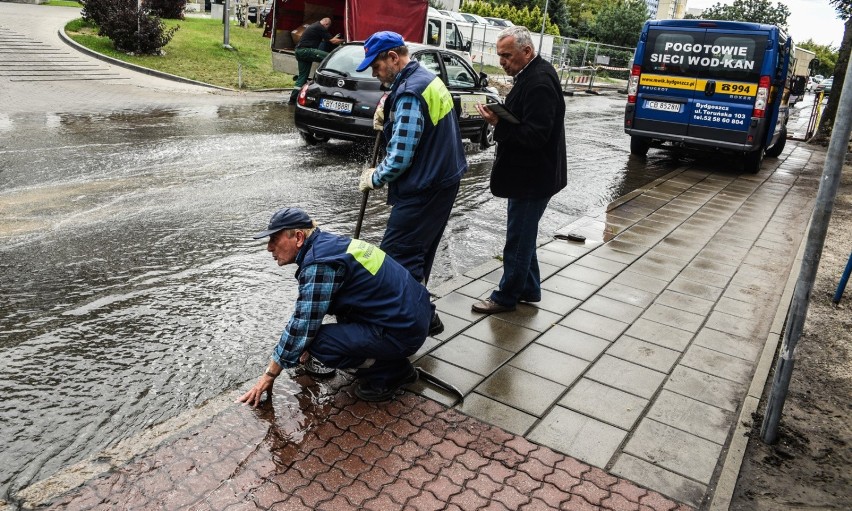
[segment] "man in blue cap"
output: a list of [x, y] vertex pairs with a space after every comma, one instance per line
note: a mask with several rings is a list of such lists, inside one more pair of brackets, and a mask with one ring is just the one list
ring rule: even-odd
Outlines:
[[[384, 31], [375, 33], [364, 42], [365, 57], [356, 70], [362, 71], [371, 66], [373, 76], [391, 88], [383, 107], [383, 132], [387, 145], [387, 155], [376, 167], [363, 171], [358, 187], [362, 192], [388, 184], [388, 202], [392, 208], [380, 247], [409, 271], [416, 280], [427, 284], [436, 253], [467, 165], [452, 97], [442, 80], [409, 58], [408, 49], [399, 33]], [[438, 314], [433, 314], [429, 335], [436, 335], [444, 330]]]
[[[267, 249], [280, 266], [296, 263], [299, 294], [294, 311], [277, 344], [265, 372], [251, 389], [238, 399], [242, 402], [256, 407], [265, 392], [271, 392], [274, 380], [284, 370], [304, 363], [306, 372], [315, 376], [333, 375], [334, 368], [357, 368], [355, 374], [361, 379], [354, 392], [359, 398], [369, 401], [384, 401], [392, 398], [402, 386], [415, 382], [419, 375], [407, 358], [418, 350], [425, 340], [434, 308], [427, 290], [402, 267], [380, 249], [366, 242], [321, 231], [307, 213], [298, 208], [283, 208], [272, 216], [267, 229], [254, 235], [255, 240], [269, 236]], [[337, 323], [321, 324], [326, 314], [336, 315]]]

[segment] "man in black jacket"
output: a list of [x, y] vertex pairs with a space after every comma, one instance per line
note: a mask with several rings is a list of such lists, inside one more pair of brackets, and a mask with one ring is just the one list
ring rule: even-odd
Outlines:
[[489, 298], [472, 305], [472, 311], [487, 314], [514, 310], [518, 302], [536, 302], [541, 300], [540, 275], [536, 252], [536, 242], [539, 222], [551, 197], [567, 185], [567, 164], [564, 122], [565, 105], [560, 83], [553, 66], [536, 55], [529, 30], [520, 26], [506, 28], [498, 35], [497, 50], [501, 65], [506, 73], [514, 78], [514, 84], [505, 101], [505, 106], [520, 122], [516, 124], [501, 120], [485, 106], [476, 105], [485, 120], [495, 126], [494, 138], [498, 143], [490, 181], [491, 192], [496, 196], [508, 198], [507, 225], [507, 237], [503, 252], [503, 274], [498, 289], [492, 292]]

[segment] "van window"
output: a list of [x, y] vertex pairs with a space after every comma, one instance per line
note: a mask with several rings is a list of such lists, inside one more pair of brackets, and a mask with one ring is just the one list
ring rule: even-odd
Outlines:
[[710, 65], [703, 71], [702, 77], [755, 83], [759, 81], [766, 45], [768, 38], [760, 35], [730, 34], [708, 33], [705, 42], [705, 48], [709, 48]]
[[768, 38], [764, 35], [738, 34], [714, 32], [671, 30], [650, 30], [648, 36], [642, 64], [642, 72], [679, 76], [755, 83], [759, 81], [761, 67]]
[[463, 38], [458, 30], [456, 25], [450, 22], [446, 22], [446, 48], [452, 50], [463, 50], [464, 42]]
[[689, 59], [683, 58], [683, 48], [690, 48], [694, 44], [700, 44], [704, 37], [704, 31], [682, 32], [668, 32], [653, 29], [649, 33], [642, 65], [642, 72], [681, 76], [694, 76], [695, 70], [690, 73]]
[[430, 19], [428, 21], [427, 36], [427, 44], [434, 46], [440, 46], [441, 37], [441, 33], [442, 29], [440, 20]]

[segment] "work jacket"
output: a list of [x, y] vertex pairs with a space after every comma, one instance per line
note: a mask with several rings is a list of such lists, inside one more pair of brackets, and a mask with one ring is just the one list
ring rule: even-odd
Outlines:
[[424, 120], [424, 130], [417, 147], [411, 167], [397, 179], [389, 183], [388, 202], [393, 205], [398, 201], [427, 194], [446, 188], [459, 182], [467, 169], [467, 163], [453, 104], [452, 96], [442, 81], [415, 61], [411, 61], [404, 67], [386, 99], [384, 108], [385, 120], [383, 127], [385, 140], [391, 140], [394, 119], [392, 114], [398, 99], [407, 94], [414, 95], [419, 101]]
[[428, 293], [425, 287], [414, 279], [409, 272], [377, 247], [364, 241], [327, 233], [317, 230], [308, 238], [302, 259], [298, 261], [297, 279], [302, 268], [315, 263], [322, 263], [345, 268], [344, 282], [332, 298], [328, 312], [337, 316], [339, 322], [362, 322], [400, 333], [410, 332], [423, 334], [417, 324], [424, 325], [422, 318], [431, 316], [431, 307]]

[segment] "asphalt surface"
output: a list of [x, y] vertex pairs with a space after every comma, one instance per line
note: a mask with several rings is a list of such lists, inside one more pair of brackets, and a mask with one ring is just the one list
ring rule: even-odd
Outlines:
[[[746, 440], [743, 434], [763, 390], [779, 338], [825, 153], [791, 142], [778, 159], [767, 159], [758, 175], [747, 175], [724, 163], [695, 161], [558, 231], [585, 235], [584, 244], [555, 239], [539, 247], [543, 284], [543, 301], [489, 317], [470, 312], [470, 305], [490, 292], [500, 279], [500, 262], [489, 263], [432, 290], [447, 330], [426, 342], [415, 363], [456, 385], [465, 395], [464, 402], [421, 382], [391, 403], [369, 404], [355, 400], [346, 374], [322, 383], [297, 373], [292, 381], [277, 385], [274, 399], [256, 411], [232, 404], [233, 394], [216, 398], [203, 408], [174, 419], [19, 492], [6, 508], [99, 509], [131, 508], [214, 509], [727, 509]], [[76, 14], [65, 9], [0, 3], [0, 53], [4, 66], [31, 47], [47, 80], [2, 71], [0, 100], [14, 111], [81, 110], [94, 106], [248, 100], [252, 98], [138, 74], [75, 53], [58, 40], [56, 29]], [[85, 78], [69, 80], [60, 60]]]

